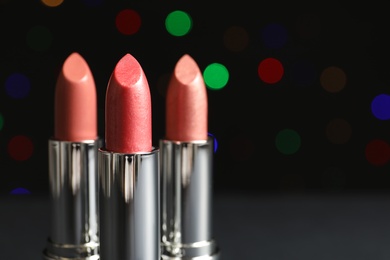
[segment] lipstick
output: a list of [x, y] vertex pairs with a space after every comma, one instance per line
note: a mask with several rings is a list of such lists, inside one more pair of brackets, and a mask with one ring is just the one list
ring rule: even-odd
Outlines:
[[79, 53], [75, 52], [69, 55], [64, 62], [56, 83], [54, 102], [54, 136], [48, 140], [49, 172], [49, 181], [51, 208], [51, 228], [46, 247], [43, 252], [44, 259], [49, 260], [69, 259], [80, 260], [99, 260], [98, 213], [98, 197], [97, 150], [102, 144], [97, 132], [97, 96], [94, 79], [88, 64]]
[[191, 56], [185, 54], [178, 61], [175, 67], [168, 86], [166, 96], [166, 125], [165, 138], [160, 140], [161, 158], [161, 237], [162, 259], [170, 260], [189, 259], [215, 260], [220, 258], [220, 250], [213, 236], [212, 227], [212, 178], [213, 156], [213, 139], [208, 134], [208, 97], [202, 74], [197, 64]]
[[106, 91], [105, 108], [105, 147], [99, 149], [98, 154], [99, 165], [98, 170], [100, 183], [99, 198], [100, 220], [100, 252], [101, 260], [160, 260], [160, 208], [159, 149], [152, 146], [152, 134], [151, 95], [147, 79], [142, 68], [137, 60], [131, 54], [126, 54], [120, 59], [111, 75]]

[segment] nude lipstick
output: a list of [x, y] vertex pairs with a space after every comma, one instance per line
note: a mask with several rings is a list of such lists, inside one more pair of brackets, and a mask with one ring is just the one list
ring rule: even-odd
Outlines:
[[208, 97], [202, 74], [197, 64], [191, 56], [185, 54], [177, 61], [168, 86], [166, 96], [166, 119], [165, 138], [160, 140], [161, 158], [161, 227], [162, 259], [169, 260], [207, 260], [220, 259], [220, 251], [213, 236], [212, 227], [212, 178], [213, 156], [213, 139], [208, 134]]
[[98, 136], [97, 129], [97, 95], [93, 76], [87, 63], [79, 53], [75, 52], [68, 56], [64, 62], [56, 83], [54, 102], [54, 134], [48, 143], [50, 200], [51, 204], [51, 229], [46, 248], [43, 252], [44, 259], [51, 260], [73, 259], [78, 260], [99, 260], [98, 211], [98, 197], [97, 150], [101, 145], [101, 141]]
[[100, 219], [100, 252], [101, 260], [160, 260], [160, 206], [159, 149], [152, 146], [152, 134], [151, 95], [147, 79], [142, 68], [137, 60], [130, 54], [126, 54], [120, 59], [111, 75], [106, 91], [105, 108], [105, 147], [99, 149], [98, 154], [99, 167], [98, 168], [100, 184], [99, 197]]

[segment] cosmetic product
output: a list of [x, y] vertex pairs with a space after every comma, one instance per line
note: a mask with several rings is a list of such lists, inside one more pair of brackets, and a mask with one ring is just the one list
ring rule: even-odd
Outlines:
[[105, 147], [100, 148], [98, 152], [100, 189], [99, 196], [100, 218], [100, 252], [101, 260], [160, 260], [160, 208], [159, 149], [152, 146], [152, 118], [151, 95], [147, 79], [142, 68], [137, 60], [130, 54], [126, 54], [120, 59], [111, 75], [106, 92], [105, 107]]
[[166, 127], [165, 138], [160, 140], [161, 164], [161, 225], [162, 259], [167, 260], [213, 260], [220, 259], [220, 250], [213, 236], [212, 227], [212, 179], [213, 157], [213, 139], [208, 134], [208, 96], [202, 74], [197, 64], [191, 56], [185, 54], [180, 58], [175, 67], [168, 86], [166, 96]]
[[47, 260], [99, 260], [98, 211], [98, 192], [97, 157], [97, 150], [101, 145], [101, 141], [98, 136], [97, 129], [97, 96], [94, 79], [88, 64], [79, 53], [74, 52], [65, 59], [56, 84], [54, 102], [54, 134], [48, 143], [50, 200], [51, 206], [51, 228], [46, 247], [43, 252], [43, 258]]

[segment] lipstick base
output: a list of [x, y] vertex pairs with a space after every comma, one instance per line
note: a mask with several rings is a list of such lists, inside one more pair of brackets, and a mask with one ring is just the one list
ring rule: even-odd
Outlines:
[[[216, 244], [214, 240], [208, 241], [203, 241], [190, 244], [176, 244], [165, 242], [162, 247], [162, 254], [161, 259], [164, 260], [217, 260], [221, 259], [220, 256], [220, 251]], [[211, 255], [210, 252], [214, 252]]]
[[[43, 259], [46, 260], [100, 260], [99, 253], [99, 244], [95, 243], [87, 243], [83, 245], [59, 245], [49, 241], [47, 243], [47, 248], [43, 252]], [[49, 252], [55, 252], [59, 255], [54, 255]]]

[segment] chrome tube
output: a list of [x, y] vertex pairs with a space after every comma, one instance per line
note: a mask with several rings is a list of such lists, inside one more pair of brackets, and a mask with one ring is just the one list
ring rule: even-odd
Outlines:
[[159, 212], [160, 208], [159, 181], [159, 155], [158, 148], [149, 153], [137, 154], [123, 154], [110, 152], [100, 149], [98, 154], [99, 164], [100, 194], [99, 202], [100, 208], [100, 255], [102, 260], [160, 260], [160, 219]]
[[187, 142], [177, 142], [166, 140], [160, 140], [161, 158], [161, 221], [162, 259], [167, 260], [191, 259], [202, 260], [217, 260], [220, 256], [220, 251], [213, 236], [212, 228], [212, 184], [213, 140], [210, 136], [207, 141]]
[[51, 209], [51, 228], [46, 248], [43, 253], [43, 258], [47, 260], [99, 260], [98, 203], [97, 149], [101, 143], [99, 140], [93, 140], [82, 142], [70, 142], [54, 140], [49, 140], [49, 178]]

